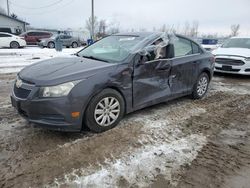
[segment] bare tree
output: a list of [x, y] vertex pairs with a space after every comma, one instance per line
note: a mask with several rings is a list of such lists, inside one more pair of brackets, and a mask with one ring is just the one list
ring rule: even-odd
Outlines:
[[239, 33], [240, 28], [240, 24], [234, 24], [232, 25], [231, 26], [231, 36], [237, 36]]
[[161, 28], [160, 31], [162, 32], [166, 32], [167, 31], [167, 27], [165, 23]]
[[186, 21], [184, 26], [183, 33], [184, 35], [189, 36], [190, 26], [189, 22], [187, 21]]
[[106, 20], [102, 19], [104, 20], [100, 20], [98, 24], [98, 30], [97, 37], [100, 38], [104, 38], [102, 37], [106, 36], [106, 32], [108, 25], [107, 27]]
[[[91, 17], [87, 19], [86, 22], [86, 28], [89, 32], [91, 35], [92, 29], [92, 21]], [[98, 24], [98, 19], [95, 15], [94, 20], [94, 39], [95, 37], [95, 36], [98, 31], [98, 26], [99, 22]]]
[[11, 16], [11, 17], [16, 19], [18, 16], [16, 14], [12, 13]]
[[190, 29], [189, 34], [190, 37], [197, 37], [198, 35], [199, 22], [197, 21], [193, 21], [193, 23]]
[[121, 32], [120, 31], [120, 23], [116, 21], [114, 21], [110, 23], [109, 24], [108, 26], [109, 28], [107, 32], [109, 34], [113, 34]]

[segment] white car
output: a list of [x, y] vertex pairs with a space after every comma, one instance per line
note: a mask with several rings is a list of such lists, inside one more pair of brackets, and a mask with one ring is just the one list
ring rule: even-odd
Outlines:
[[8, 33], [0, 32], [0, 48], [14, 48], [25, 47], [26, 45], [26, 41], [22, 38], [18, 36]]
[[250, 36], [248, 37], [233, 37], [224, 43], [221, 47], [217, 49], [212, 52], [215, 57], [215, 72], [231, 73], [235, 74], [250, 75]]

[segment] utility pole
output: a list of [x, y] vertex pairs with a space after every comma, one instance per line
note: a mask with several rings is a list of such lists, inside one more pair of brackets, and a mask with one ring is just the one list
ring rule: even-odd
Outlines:
[[95, 20], [94, 15], [94, 0], [92, 0], [92, 7], [91, 20], [92, 20], [91, 23], [91, 39], [94, 40], [94, 18]]
[[9, 0], [7, 0], [7, 15], [10, 16], [9, 5]]

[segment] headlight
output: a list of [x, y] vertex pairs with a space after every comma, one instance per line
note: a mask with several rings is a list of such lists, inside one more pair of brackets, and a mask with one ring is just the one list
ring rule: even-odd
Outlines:
[[78, 83], [80, 82], [78, 81], [73, 81], [75, 82], [70, 82], [61, 84], [56, 86], [42, 87], [40, 89], [39, 93], [39, 97], [44, 97], [42, 98], [51, 97], [58, 97], [67, 96], [74, 86]]
[[250, 61], [250, 57], [248, 57], [244, 60], [249, 61]]

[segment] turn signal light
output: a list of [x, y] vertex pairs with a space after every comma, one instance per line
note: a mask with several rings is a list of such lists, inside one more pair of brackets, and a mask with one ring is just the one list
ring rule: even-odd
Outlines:
[[80, 116], [80, 112], [72, 112], [71, 114], [72, 118], [78, 118]]

